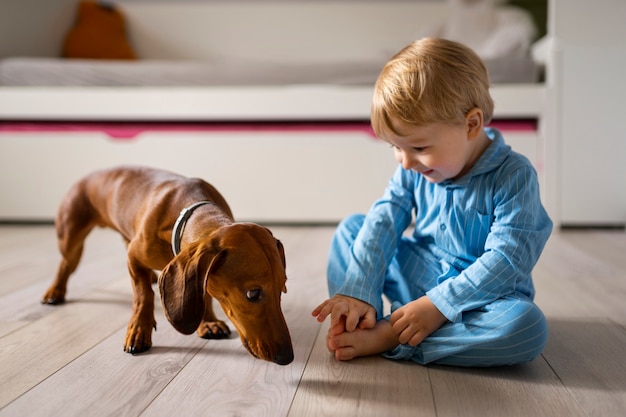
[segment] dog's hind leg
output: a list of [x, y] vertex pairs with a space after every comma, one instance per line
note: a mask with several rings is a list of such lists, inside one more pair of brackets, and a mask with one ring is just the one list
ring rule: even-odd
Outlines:
[[62, 258], [58, 267], [55, 279], [41, 299], [42, 304], [59, 304], [64, 302], [67, 289], [67, 282], [71, 274], [76, 270], [81, 258], [86, 237], [95, 226], [94, 213], [86, 197], [81, 182], [70, 190], [61, 204], [55, 222], [57, 235], [58, 247]]

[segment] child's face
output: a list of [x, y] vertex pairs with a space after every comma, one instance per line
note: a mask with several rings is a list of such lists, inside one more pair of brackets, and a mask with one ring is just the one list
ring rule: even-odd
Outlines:
[[401, 130], [404, 136], [390, 135], [384, 139], [393, 146], [395, 158], [406, 169], [410, 169], [421, 174], [429, 181], [433, 183], [438, 183], [448, 179], [455, 179], [465, 174], [473, 165], [482, 152], [477, 149], [474, 132], [467, 122], [457, 125], [451, 125], [440, 123], [436, 123], [420, 126], [403, 126]]

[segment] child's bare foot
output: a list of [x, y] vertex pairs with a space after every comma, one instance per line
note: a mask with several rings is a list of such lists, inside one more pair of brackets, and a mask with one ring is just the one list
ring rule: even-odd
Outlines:
[[366, 356], [377, 355], [393, 349], [399, 344], [398, 338], [391, 325], [388, 320], [381, 320], [376, 323], [375, 328], [363, 329], [358, 328], [351, 332], [346, 332], [336, 335], [331, 335], [330, 331], [327, 336], [327, 346], [330, 352], [334, 353], [335, 359], [345, 361], [353, 359], [357, 357]]

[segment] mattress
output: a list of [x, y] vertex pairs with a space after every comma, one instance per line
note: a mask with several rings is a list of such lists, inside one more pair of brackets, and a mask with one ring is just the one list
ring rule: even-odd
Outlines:
[[374, 83], [384, 62], [303, 63], [297, 64], [246, 61], [217, 63], [196, 61], [165, 61], [153, 60], [131, 61], [109, 61], [74, 59], [36, 58], [9, 58], [0, 61], [0, 85], [13, 86], [210, 86], [235, 85], [239, 86], [260, 85], [266, 86], [300, 84], [369, 85]]
[[[301, 85], [373, 85], [384, 64], [382, 60], [351, 62], [333, 62], [285, 63], [246, 61], [232, 62], [170, 61], [149, 60], [131, 61], [112, 61], [47, 58], [27, 58], [8, 58], [0, 60], [0, 86], [182, 86], [248, 86]], [[528, 59], [507, 59], [485, 61], [492, 83], [525, 83], [538, 81], [538, 68], [532, 60]]]

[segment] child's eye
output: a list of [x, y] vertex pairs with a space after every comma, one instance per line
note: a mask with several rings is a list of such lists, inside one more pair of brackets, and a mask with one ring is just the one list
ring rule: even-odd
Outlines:
[[425, 147], [413, 147], [413, 151], [414, 150], [418, 152], [422, 152], [427, 148]]

